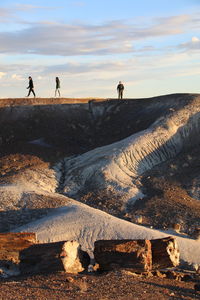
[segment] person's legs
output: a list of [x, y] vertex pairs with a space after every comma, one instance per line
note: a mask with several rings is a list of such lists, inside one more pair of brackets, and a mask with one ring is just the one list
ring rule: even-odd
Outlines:
[[35, 89], [31, 89], [31, 90], [33, 94], [35, 98], [36, 96], [34, 90]]
[[29, 97], [30, 93], [31, 93], [31, 89], [29, 87], [29, 89], [27, 97]]
[[57, 91], [60, 98], [60, 91], [58, 87], [55, 91], [55, 98], [57, 94]]
[[122, 99], [123, 97], [123, 90], [119, 90], [119, 99]]

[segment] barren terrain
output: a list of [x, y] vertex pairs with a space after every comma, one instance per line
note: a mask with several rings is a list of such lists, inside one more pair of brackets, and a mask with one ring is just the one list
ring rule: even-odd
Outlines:
[[11, 300], [18, 299], [22, 300], [29, 299], [75, 299], [79, 300], [83, 299], [94, 300], [92, 299], [105, 300], [115, 299], [124, 300], [135, 300], [140, 299], [144, 300], [148, 299], [152, 300], [156, 298], [160, 300], [171, 299], [179, 300], [180, 299], [200, 299], [200, 293], [193, 289], [195, 282], [189, 281], [179, 281], [172, 279], [153, 277], [148, 278], [144, 276], [138, 276], [133, 273], [126, 271], [121, 272], [113, 272], [97, 275], [82, 275], [76, 276], [63, 273], [38, 275], [27, 277], [22, 277], [12, 278], [8, 280], [1, 280], [1, 292], [0, 299], [6, 299]]
[[[65, 173], [57, 183], [54, 174], [54, 166], [65, 158], [83, 154], [96, 148], [114, 143], [146, 129], [158, 119], [170, 115], [180, 108], [190, 104], [197, 95], [184, 95], [180, 94], [148, 99], [127, 99], [120, 101], [112, 99], [0, 99], [0, 144], [1, 148], [0, 157], [0, 185], [1, 189], [0, 212], [0, 232], [6, 232], [43, 217], [58, 207], [65, 206], [69, 201], [66, 193], [63, 197]], [[192, 236], [195, 228], [200, 227], [200, 176], [200, 160], [199, 156], [200, 144], [200, 139], [193, 140], [190, 135], [190, 142], [173, 157], [156, 165], [139, 176], [135, 179], [144, 196], [124, 207], [120, 195], [104, 188], [100, 189], [88, 182], [77, 195], [75, 199], [110, 214], [134, 223], [138, 222], [137, 216], [140, 216], [140, 224], [158, 229], [171, 229], [175, 223], [181, 224], [181, 229], [184, 234]], [[194, 284], [197, 280], [182, 281], [154, 276], [149, 278], [145, 276], [139, 277], [122, 271], [100, 274], [72, 276], [63, 273], [36, 275], [28, 277], [18, 277], [7, 279], [1, 279], [1, 288], [0, 299], [115, 299], [174, 299], [200, 299], [200, 293], [194, 291]]]

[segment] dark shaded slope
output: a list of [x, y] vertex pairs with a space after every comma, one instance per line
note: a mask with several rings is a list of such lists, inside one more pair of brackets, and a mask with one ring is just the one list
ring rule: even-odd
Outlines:
[[91, 100], [86, 103], [85, 99], [79, 101], [79, 103], [60, 103], [61, 100], [56, 99], [50, 104], [45, 104], [45, 99], [36, 99], [33, 105], [30, 98], [30, 105], [28, 105], [28, 100], [26, 99], [25, 105], [19, 105], [19, 99], [6, 100], [1, 98], [0, 102], [0, 145], [4, 144], [8, 145], [19, 142], [26, 142], [42, 138], [48, 143], [54, 146], [64, 149], [69, 146], [80, 147], [80, 152], [86, 151], [95, 147], [109, 144], [122, 139], [136, 132], [146, 129], [156, 120], [162, 116], [168, 114], [173, 110], [182, 107], [192, 101], [194, 95], [186, 94], [176, 94], [145, 99], [128, 99], [120, 101], [115, 99], [101, 101]]

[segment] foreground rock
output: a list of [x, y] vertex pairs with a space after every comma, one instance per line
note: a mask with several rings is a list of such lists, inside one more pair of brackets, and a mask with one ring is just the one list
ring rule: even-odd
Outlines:
[[180, 260], [179, 262], [180, 255], [177, 243], [175, 239], [171, 237], [167, 237], [162, 239], [148, 240], [99, 240], [94, 243], [94, 256], [95, 260], [99, 265], [101, 270], [110, 270], [118, 268], [131, 268], [135, 272], [148, 272], [152, 270], [152, 269], [156, 270], [173, 267], [178, 267]]
[[178, 245], [176, 239], [175, 239], [171, 237], [167, 237], [162, 239], [151, 240], [152, 260], [153, 265], [153, 269], [161, 269], [178, 266], [180, 262], [180, 253]]
[[90, 262], [90, 257], [86, 252], [82, 251], [79, 244], [75, 241], [69, 241], [65, 242], [61, 242], [41, 244], [32, 245], [32, 246], [20, 252], [20, 268], [21, 274], [29, 274], [45, 272], [65, 271], [68, 273], [72, 273], [76, 274], [81, 272], [87, 269]]
[[27, 233], [0, 233], [0, 261], [11, 261], [14, 263], [18, 264], [20, 261], [20, 256], [19, 258], [20, 251], [21, 251], [27, 248], [36, 243], [36, 237], [35, 233], [25, 232]]
[[136, 241], [130, 240], [103, 240], [99, 241], [96, 241], [94, 247], [94, 256], [95, 260], [99, 265], [101, 270], [110, 270], [118, 268], [130, 268], [135, 271], [140, 272], [149, 272], [152, 268], [152, 261], [151, 244], [149, 240], [140, 240]]
[[36, 237], [34, 233], [5, 233], [0, 235], [0, 277], [7, 277], [17, 275], [53, 272], [58, 271], [64, 271], [68, 273], [76, 274], [87, 270], [90, 263], [90, 257], [86, 252], [82, 251], [80, 245], [75, 241], [64, 241], [52, 243], [38, 244], [36, 242]]

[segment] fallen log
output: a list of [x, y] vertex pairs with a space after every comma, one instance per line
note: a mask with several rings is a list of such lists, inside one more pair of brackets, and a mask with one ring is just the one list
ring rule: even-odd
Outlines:
[[27, 248], [36, 243], [36, 237], [35, 233], [0, 233], [0, 261], [11, 261], [14, 263], [19, 263], [19, 252], [22, 250]]
[[180, 254], [176, 240], [172, 237], [166, 237], [166, 238], [151, 240], [152, 258], [152, 266], [154, 270], [157, 269], [161, 269], [178, 266], [180, 262]]
[[90, 257], [86, 252], [82, 251], [79, 244], [75, 241], [64, 241], [60, 242], [41, 244], [37, 244], [33, 245], [26, 249], [20, 251], [20, 273], [23, 274], [50, 272], [61, 271], [65, 271], [69, 273], [78, 273], [84, 271], [88, 266], [90, 262]]
[[130, 268], [136, 272], [144, 272], [152, 270], [152, 263], [151, 244], [149, 240], [97, 240], [94, 245], [94, 256], [95, 260], [99, 265], [100, 269], [106, 271], [118, 268]]

